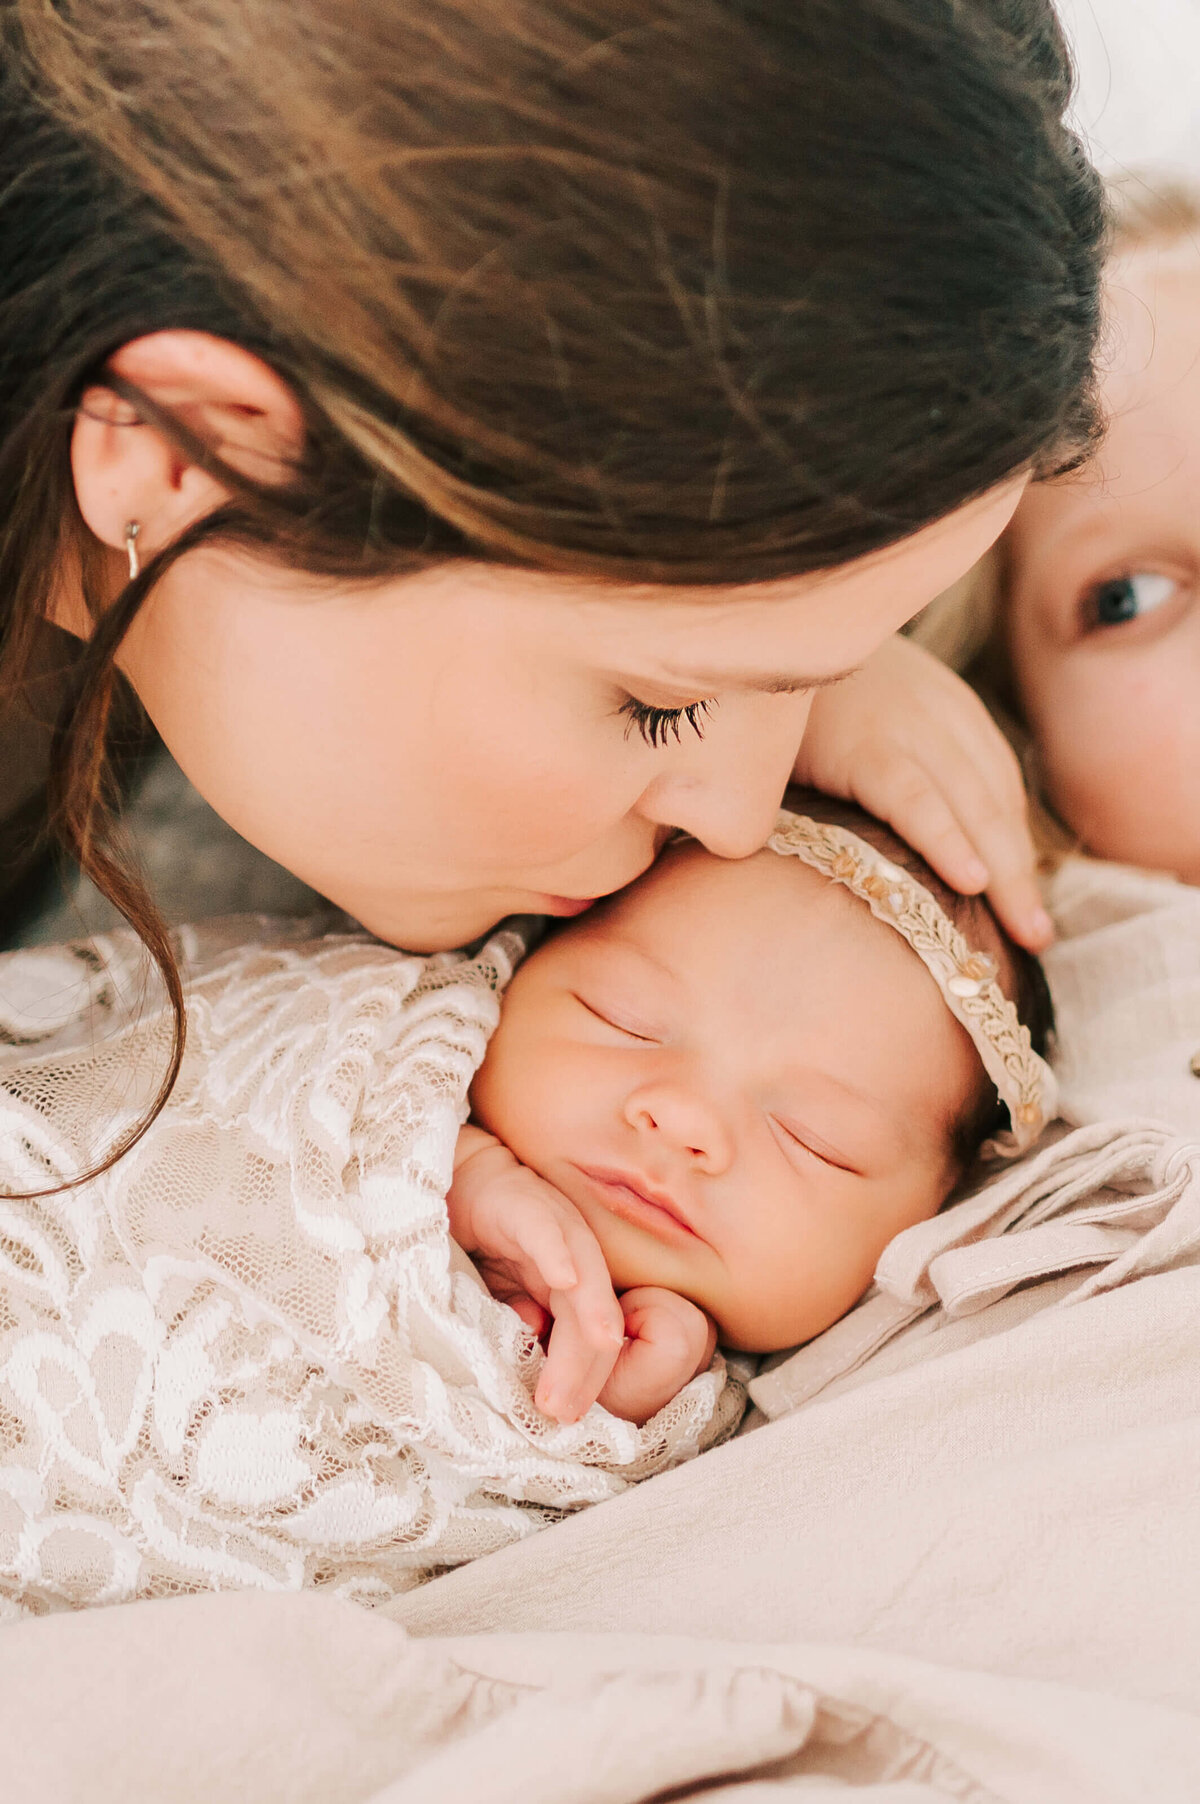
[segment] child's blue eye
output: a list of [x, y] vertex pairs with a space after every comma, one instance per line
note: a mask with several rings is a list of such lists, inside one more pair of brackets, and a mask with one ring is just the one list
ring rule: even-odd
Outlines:
[[1173, 578], [1154, 572], [1136, 572], [1107, 580], [1089, 591], [1084, 601], [1085, 624], [1095, 628], [1126, 623], [1154, 610], [1170, 600], [1178, 585]]
[[656, 708], [629, 696], [619, 711], [627, 720], [626, 737], [636, 728], [648, 744], [657, 747], [664, 745], [669, 734], [673, 734], [677, 743], [680, 739], [682, 723], [686, 723], [702, 739], [704, 731], [703, 721], [715, 704], [711, 698], [673, 709]]

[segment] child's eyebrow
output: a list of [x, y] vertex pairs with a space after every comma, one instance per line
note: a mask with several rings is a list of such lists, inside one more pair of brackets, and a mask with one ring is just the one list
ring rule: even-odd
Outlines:
[[821, 675], [802, 675], [778, 672], [741, 672], [692, 670], [686, 671], [664, 671], [664, 678], [685, 688], [733, 691], [748, 691], [772, 694], [794, 694], [835, 685], [856, 674], [862, 666], [854, 666], [836, 673]]

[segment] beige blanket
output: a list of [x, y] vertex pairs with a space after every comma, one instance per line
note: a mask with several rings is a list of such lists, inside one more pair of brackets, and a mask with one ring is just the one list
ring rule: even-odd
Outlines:
[[[880, 1803], [1193, 1804], [1200, 1795], [1200, 1419], [1200, 1136], [1168, 1119], [1143, 1087], [1154, 1120], [1082, 1124], [971, 1202], [893, 1242], [873, 1293], [845, 1322], [758, 1381], [760, 1403], [784, 1414], [702, 1459], [403, 1596], [373, 1616], [327, 1598], [233, 1596], [125, 1606], [0, 1630], [0, 1728], [12, 1801], [142, 1799], [481, 1801], [629, 1801], [653, 1797], [867, 1799]], [[1181, 895], [1172, 956], [1196, 958]]]
[[241, 1596], [138, 1605], [51, 1620], [0, 1637], [0, 1733], [5, 1751], [4, 1796], [8, 1804], [371, 1804], [620, 1804], [701, 1796], [712, 1804], [840, 1804], [849, 1797], [876, 1804], [1194, 1804], [1199, 1753], [1195, 1720], [1182, 1710], [1071, 1687], [943, 1667], [860, 1648], [705, 1641], [650, 1636], [492, 1637], [433, 1643], [410, 1642], [396, 1625], [331, 1598]]

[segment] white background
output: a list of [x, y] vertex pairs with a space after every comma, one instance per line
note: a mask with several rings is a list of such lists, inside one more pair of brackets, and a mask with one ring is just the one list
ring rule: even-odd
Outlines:
[[1080, 85], [1075, 115], [1098, 165], [1106, 175], [1128, 167], [1172, 169], [1200, 178], [1200, 0], [1058, 0], [1058, 7], [1077, 57]]

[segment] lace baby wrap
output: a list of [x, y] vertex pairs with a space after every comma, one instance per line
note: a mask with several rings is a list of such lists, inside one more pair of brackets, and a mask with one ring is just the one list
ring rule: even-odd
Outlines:
[[[530, 1398], [542, 1355], [513, 1312], [493, 1299], [449, 1236], [444, 1200], [467, 1095], [521, 942], [502, 932], [477, 955], [404, 956], [356, 935], [297, 941], [279, 924], [241, 920], [181, 931], [178, 943], [188, 977], [189, 1047], [176, 1092], [151, 1132], [107, 1174], [40, 1200], [0, 1200], [0, 1600], [24, 1611], [194, 1590], [326, 1586], [365, 1602], [387, 1599], [439, 1568], [474, 1558], [694, 1453], [734, 1427], [745, 1397], [720, 1358], [642, 1429], [598, 1408], [569, 1428], [540, 1416]], [[15, 952], [0, 962], [0, 1185], [6, 1193], [44, 1189], [87, 1168], [139, 1115], [162, 1073], [170, 1026], [134, 937], [117, 932], [86, 945]]]

